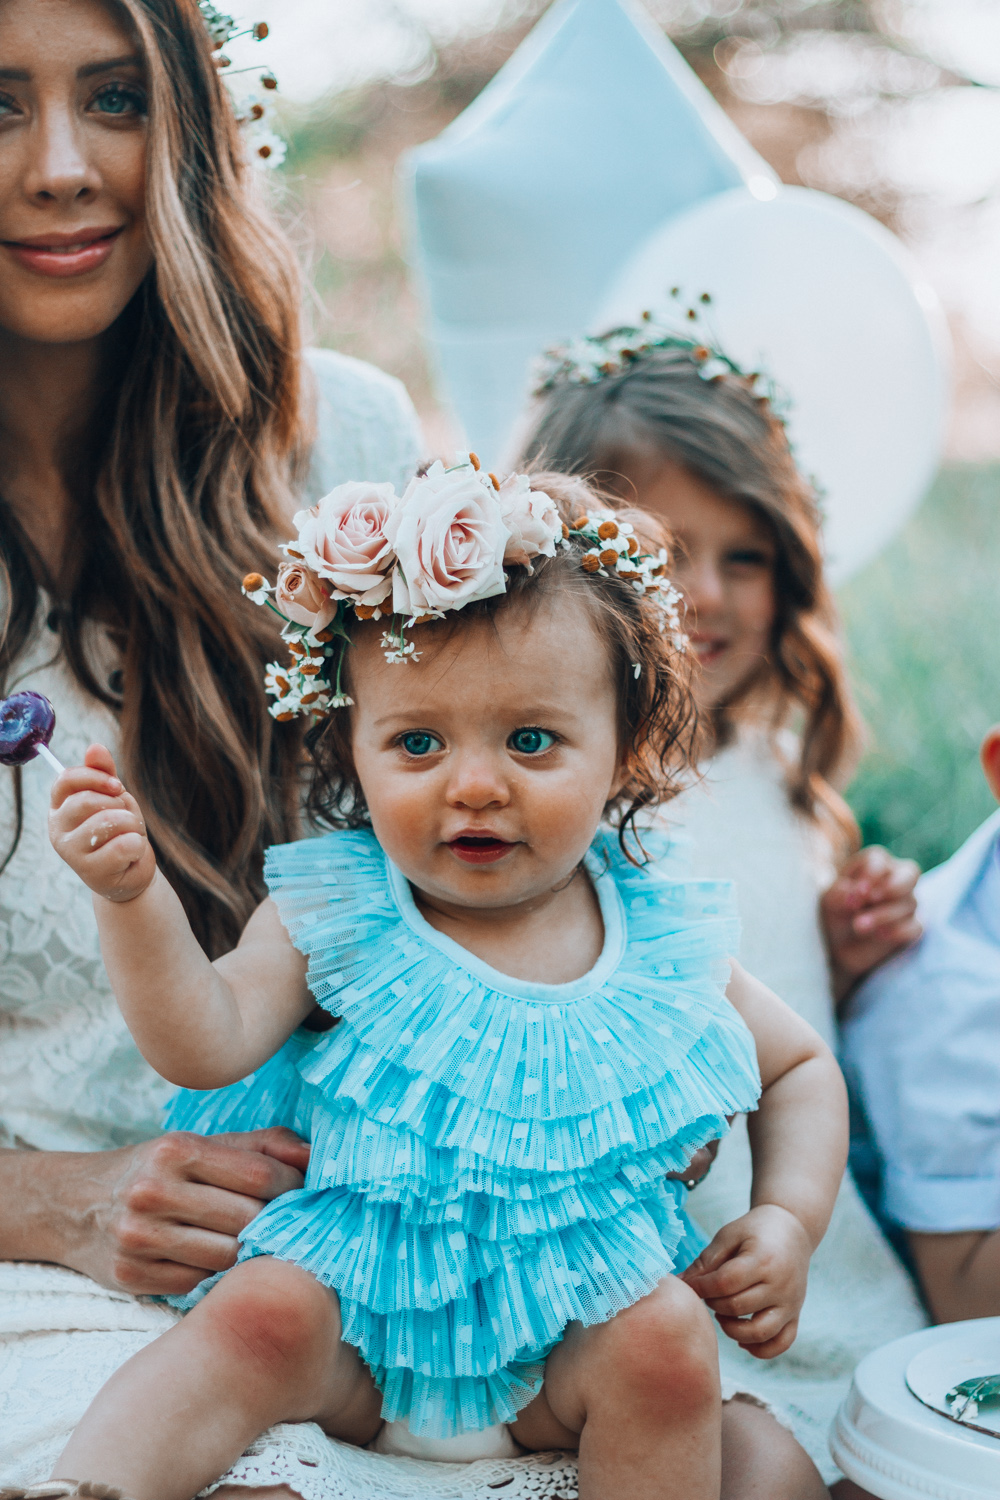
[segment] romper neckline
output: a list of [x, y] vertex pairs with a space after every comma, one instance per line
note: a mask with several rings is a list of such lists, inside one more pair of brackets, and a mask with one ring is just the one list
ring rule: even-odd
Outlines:
[[418, 909], [408, 881], [399, 869], [385, 856], [390, 894], [401, 918], [416, 936], [439, 951], [458, 967], [473, 975], [493, 990], [515, 999], [561, 1004], [581, 999], [602, 987], [622, 961], [627, 943], [626, 919], [620, 892], [608, 871], [591, 849], [587, 851], [584, 864], [598, 899], [604, 930], [604, 940], [598, 960], [585, 974], [565, 983], [548, 983], [523, 980], [499, 971], [432, 926]]

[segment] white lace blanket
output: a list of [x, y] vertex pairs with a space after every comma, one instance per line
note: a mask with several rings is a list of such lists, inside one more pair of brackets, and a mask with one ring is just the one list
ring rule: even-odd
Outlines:
[[[123, 1362], [175, 1322], [180, 1315], [154, 1302], [106, 1290], [82, 1275], [55, 1266], [0, 1262], [0, 1484], [31, 1483], [45, 1478], [97, 1390]], [[483, 1460], [468, 1464], [443, 1464], [374, 1454], [327, 1438], [316, 1425], [280, 1424], [264, 1435], [220, 1482], [257, 1487], [287, 1485], [305, 1500], [495, 1500], [499, 1488], [507, 1500], [575, 1500], [576, 1464], [559, 1453], [514, 1460]]]

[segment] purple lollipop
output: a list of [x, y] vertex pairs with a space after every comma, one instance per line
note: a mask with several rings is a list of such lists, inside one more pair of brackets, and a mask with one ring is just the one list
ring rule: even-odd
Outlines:
[[24, 765], [39, 754], [59, 773], [65, 769], [48, 747], [55, 725], [55, 714], [49, 699], [36, 692], [24, 689], [0, 701], [0, 764], [11, 766]]

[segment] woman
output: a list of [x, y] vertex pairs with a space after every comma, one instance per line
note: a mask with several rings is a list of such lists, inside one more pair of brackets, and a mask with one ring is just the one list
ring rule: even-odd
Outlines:
[[[147, 801], [159, 855], [210, 951], [226, 943], [259, 898], [262, 846], [295, 833], [300, 745], [293, 729], [270, 719], [258, 684], [275, 642], [264, 612], [247, 605], [228, 637], [217, 622], [233, 616], [241, 576], [286, 533], [314, 414], [318, 430], [306, 490], [314, 497], [348, 476], [401, 482], [419, 457], [415, 417], [399, 385], [366, 366], [328, 354], [301, 365], [297, 269], [284, 239], [252, 199], [236, 126], [218, 81], [195, 0], [0, 0], [0, 552], [4, 573], [3, 691], [33, 686], [55, 702], [59, 753], [76, 757], [91, 739], [111, 736]], [[137, 1054], [119, 1020], [100, 962], [92, 916], [45, 854], [46, 777], [39, 762], [0, 782], [0, 1147], [0, 1480], [37, 1477], [39, 1458], [73, 1422], [94, 1384], [161, 1325], [166, 1313], [125, 1294], [182, 1291], [235, 1256], [235, 1236], [265, 1201], [301, 1182], [304, 1146], [283, 1131], [217, 1140], [157, 1136], [164, 1087]]]

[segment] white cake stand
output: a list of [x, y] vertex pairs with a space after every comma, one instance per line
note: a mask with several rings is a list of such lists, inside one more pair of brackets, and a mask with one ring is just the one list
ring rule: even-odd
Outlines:
[[[849, 1478], [883, 1500], [997, 1500], [1000, 1495], [1000, 1434], [970, 1428], [931, 1408], [946, 1405], [943, 1394], [960, 1378], [1000, 1371], [1000, 1317], [930, 1328], [895, 1341], [873, 1352], [860, 1363], [834, 1426], [830, 1445], [834, 1460]], [[991, 1427], [996, 1418], [983, 1414], [982, 1425]]]

